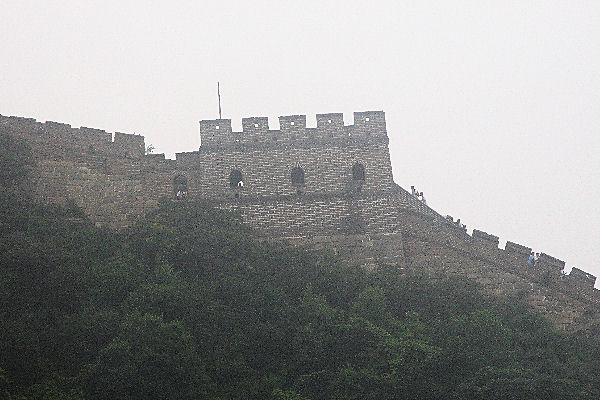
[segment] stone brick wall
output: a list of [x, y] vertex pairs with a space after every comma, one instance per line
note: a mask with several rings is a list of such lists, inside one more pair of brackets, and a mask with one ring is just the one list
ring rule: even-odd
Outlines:
[[509, 241], [503, 249], [498, 248], [498, 237], [475, 229], [472, 236], [452, 226], [443, 218], [427, 215], [410, 209], [402, 208], [398, 210], [404, 244], [407, 272], [435, 276], [454, 274], [466, 276], [477, 281], [491, 294], [505, 296], [515, 296], [523, 298], [548, 317], [555, 325], [564, 329], [573, 330], [587, 329], [600, 323], [600, 291], [593, 288], [596, 277], [574, 268], [568, 276], [563, 274], [564, 262], [542, 252], [539, 262], [532, 268], [527, 263], [531, 248]]
[[[198, 151], [176, 154], [176, 160], [167, 160], [161, 155], [144, 155], [144, 140], [143, 136], [120, 133], [111, 134], [100, 130], [51, 122], [41, 123], [31, 119], [0, 116], [0, 127], [28, 140], [33, 149], [38, 167], [33, 173], [35, 198], [45, 203], [62, 203], [73, 198], [97, 223], [120, 227], [127, 226], [156, 205], [161, 197], [173, 197], [183, 180], [190, 198], [208, 198], [220, 207], [238, 209], [250, 224], [256, 227], [261, 234], [296, 237], [320, 234], [397, 232], [398, 226], [390, 201], [390, 193], [393, 183], [384, 112], [363, 112], [355, 114], [355, 124], [346, 126], [341, 114], [321, 114], [317, 116], [317, 128], [306, 128], [306, 117], [302, 115], [280, 117], [280, 130], [269, 130], [267, 119], [262, 117], [243, 118], [243, 132], [232, 132], [230, 120], [200, 121], [201, 146]], [[290, 176], [293, 168], [302, 168], [305, 182], [294, 184]], [[234, 169], [242, 174], [243, 187], [230, 185], [230, 174]], [[353, 170], [358, 164], [364, 171], [364, 179], [354, 179]]]
[[[144, 155], [144, 137], [89, 128], [73, 128], [66, 124], [51, 122], [42, 123], [26, 118], [0, 116], [0, 130], [27, 140], [32, 148], [36, 165], [32, 172], [31, 190], [34, 198], [43, 203], [63, 203], [73, 199], [96, 223], [119, 227], [128, 226], [156, 206], [161, 198], [174, 198], [178, 188], [184, 186], [190, 198], [207, 198], [217, 207], [239, 211], [246, 222], [255, 228], [258, 235], [270, 240], [283, 238], [294, 244], [332, 251], [346, 261], [373, 268], [380, 262], [397, 264], [408, 273], [423, 273], [434, 277], [449, 274], [465, 275], [480, 282], [490, 294], [522, 297], [547, 315], [556, 325], [565, 329], [589, 329], [600, 322], [600, 292], [594, 289], [595, 277], [574, 267], [568, 276], [563, 274], [564, 262], [544, 253], [534, 269], [526, 265], [531, 248], [509, 241], [503, 250], [498, 248], [499, 237], [476, 229], [471, 236], [450, 220], [442, 216], [393, 182], [384, 112], [354, 113], [354, 125], [345, 125], [342, 114], [317, 114], [317, 128], [307, 128], [305, 115], [280, 116], [280, 130], [269, 130], [267, 117], [243, 118], [241, 132], [232, 132], [230, 120], [200, 121], [201, 147], [196, 151], [176, 154], [176, 160], [168, 160], [162, 155]], [[230, 174], [235, 169], [242, 174], [243, 186], [230, 185]], [[291, 175], [294, 168], [302, 168], [305, 182], [293, 184]], [[356, 177], [353, 168], [359, 164], [363, 168]]]

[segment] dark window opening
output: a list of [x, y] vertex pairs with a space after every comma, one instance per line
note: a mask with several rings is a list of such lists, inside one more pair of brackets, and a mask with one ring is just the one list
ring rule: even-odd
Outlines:
[[244, 186], [242, 175], [241, 171], [237, 170], [232, 170], [229, 176], [229, 181], [232, 188], [238, 187], [240, 188]]
[[358, 181], [364, 181], [365, 179], [365, 169], [363, 165], [359, 163], [356, 163], [352, 168], [352, 172], [353, 180]]
[[292, 185], [299, 186], [304, 185], [305, 183], [305, 177], [303, 169], [299, 167], [296, 167], [291, 170], [291, 179]]
[[187, 183], [187, 179], [186, 177], [182, 175], [177, 175], [173, 180], [173, 191], [174, 195], [177, 200], [181, 200], [187, 197], [188, 192]]

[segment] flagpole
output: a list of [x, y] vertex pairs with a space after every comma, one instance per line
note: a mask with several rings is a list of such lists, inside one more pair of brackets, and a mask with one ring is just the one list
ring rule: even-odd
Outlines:
[[220, 84], [218, 81], [218, 98], [219, 114], [219, 119], [222, 119], [221, 110], [221, 105], [220, 88]]

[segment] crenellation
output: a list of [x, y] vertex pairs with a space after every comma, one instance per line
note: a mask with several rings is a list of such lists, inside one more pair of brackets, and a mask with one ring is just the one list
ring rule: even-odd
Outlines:
[[352, 131], [352, 136], [355, 137], [383, 136], [387, 136], [385, 117], [385, 113], [382, 111], [368, 111], [364, 112], [354, 112], [354, 123]]
[[349, 137], [348, 133], [344, 124], [343, 113], [330, 113], [326, 114], [316, 114], [317, 128], [317, 137], [323, 139], [348, 139]]
[[343, 117], [343, 113], [326, 113], [324, 114], [316, 114], [317, 129], [323, 130], [328, 129], [339, 129], [345, 126]]
[[567, 277], [568, 279], [573, 281], [575, 284], [580, 285], [584, 287], [593, 288], [595, 284], [596, 278], [595, 276], [591, 274], [581, 270], [575, 267], [573, 267], [571, 271]]
[[513, 253], [517, 253], [524, 256], [528, 257], [530, 254], [532, 250], [530, 247], [528, 247], [509, 241], [507, 241], [505, 246], [505, 250], [508, 252]]
[[203, 120], [199, 121], [200, 131], [201, 146], [221, 146], [230, 143], [232, 130], [231, 119], [218, 119], [216, 120]]
[[565, 266], [565, 262], [549, 255], [541, 252], [539, 260], [539, 265], [548, 267], [555, 272], [562, 272]]
[[80, 144], [79, 142], [73, 141], [77, 137], [73, 128], [68, 124], [51, 121], [46, 121], [42, 126], [43, 131], [42, 132], [43, 136], [49, 138], [53, 140], [62, 141], [69, 141], [76, 146]]
[[84, 142], [88, 144], [88, 149], [92, 149], [94, 151], [100, 150], [103, 151], [109, 151], [109, 147], [113, 141], [113, 137], [112, 133], [107, 132], [103, 130], [93, 128], [81, 127], [79, 130], [80, 135]]
[[284, 139], [289, 139], [293, 140], [300, 139], [305, 139], [309, 137], [306, 128], [306, 115], [293, 115], [289, 116], [279, 116], [280, 134]]
[[119, 132], [115, 132], [114, 137], [114, 149], [121, 153], [125, 154], [126, 156], [139, 158], [143, 156], [145, 152], [145, 148], [144, 137], [140, 135], [132, 134], [128, 134]]
[[32, 138], [41, 136], [43, 132], [43, 128], [41, 123], [32, 118], [28, 118], [12, 116], [8, 117], [0, 115], [0, 127], [6, 128], [11, 130], [13, 135], [23, 138]]
[[380, 141], [387, 144], [387, 134], [385, 126], [385, 114], [381, 111], [371, 111], [355, 113], [355, 118], [359, 124], [344, 126], [343, 113], [317, 114], [317, 128], [306, 128], [306, 115], [279, 116], [280, 130], [269, 130], [268, 117], [254, 117], [242, 118], [242, 132], [234, 132], [231, 128], [231, 120], [200, 120], [201, 149], [227, 146], [232, 147], [275, 147], [283, 145], [304, 146], [326, 146], [336, 142], [343, 143], [350, 141]]
[[40, 124], [36, 119], [16, 116], [6, 116], [0, 115], [0, 122], [6, 125], [9, 124], [22, 126], [21, 127], [33, 126], [39, 124]]
[[83, 126], [79, 128], [80, 133], [89, 137], [97, 136], [101, 142], [102, 141], [111, 142], [112, 140], [112, 134], [100, 129], [95, 128], [91, 128]]
[[47, 129], [54, 129], [69, 130], [72, 128], [70, 124], [52, 121], [47, 121], [43, 124], [46, 128]]
[[489, 234], [480, 230], [474, 229], [472, 235], [473, 239], [479, 240], [484, 242], [487, 244], [492, 245], [497, 248], [499, 243], [499, 237], [494, 235]]
[[245, 118], [242, 118], [242, 129], [243, 137], [248, 139], [253, 137], [262, 138], [266, 137], [269, 130], [268, 117], [249, 117]]

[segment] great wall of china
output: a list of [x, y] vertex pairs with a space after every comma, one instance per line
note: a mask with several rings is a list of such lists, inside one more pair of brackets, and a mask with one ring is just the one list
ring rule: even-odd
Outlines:
[[473, 279], [491, 294], [521, 297], [546, 315], [554, 325], [562, 329], [596, 334], [600, 316], [600, 291], [594, 289], [595, 277], [574, 267], [568, 275], [563, 274], [564, 262], [544, 253], [535, 268], [527, 268], [526, 261], [531, 248], [508, 241], [504, 249], [498, 249], [499, 237], [474, 229], [472, 236], [418, 200], [393, 181], [384, 112], [376, 111], [354, 113], [354, 125], [345, 125], [342, 114], [317, 114], [317, 128], [307, 128], [305, 115], [279, 117], [280, 130], [270, 130], [266, 117], [243, 118], [243, 132], [233, 132], [230, 119], [200, 121], [201, 146], [198, 150], [177, 154], [175, 161], [158, 154], [145, 154], [144, 136], [105, 131], [53, 122], [42, 123], [30, 118], [0, 116], [0, 132], [25, 139], [32, 148], [35, 165], [31, 172], [31, 192], [35, 200], [45, 204], [75, 201], [96, 224], [120, 228], [128, 226], [157, 206], [161, 198], [172, 198], [180, 191], [185, 191], [190, 199], [205, 198], [218, 207], [238, 211], [259, 235], [269, 240], [284, 239], [294, 244], [333, 249], [346, 259], [371, 267], [380, 262], [395, 263], [406, 272], [430, 275], [459, 274]]

